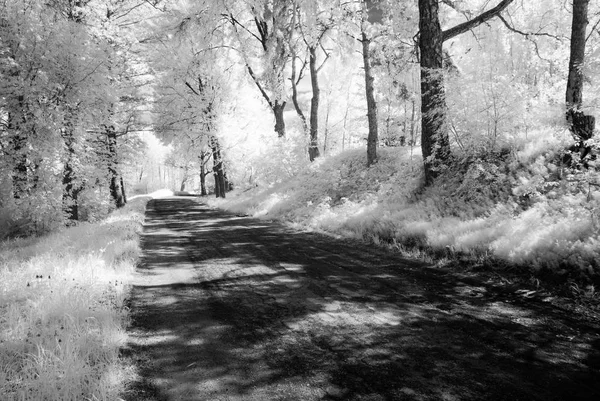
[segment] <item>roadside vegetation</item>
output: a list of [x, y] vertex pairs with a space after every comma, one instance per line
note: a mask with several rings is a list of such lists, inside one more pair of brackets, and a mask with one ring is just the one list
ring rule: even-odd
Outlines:
[[423, 187], [421, 157], [417, 150], [406, 147], [382, 149], [378, 163], [365, 170], [365, 152], [352, 150], [312, 163], [292, 178], [266, 188], [259, 187], [232, 193], [227, 200], [210, 200], [211, 204], [237, 212], [263, 218], [287, 221], [302, 227], [365, 240], [377, 244], [390, 244], [411, 256], [433, 256], [446, 262], [460, 261], [475, 265], [503, 266], [521, 272], [535, 280], [545, 278], [568, 284], [579, 292], [594, 295], [600, 281], [600, 188], [593, 184], [600, 182], [597, 171], [567, 167], [562, 162], [569, 136], [565, 131], [547, 129], [529, 133], [527, 138], [517, 138], [502, 151], [478, 155], [472, 151], [455, 157], [446, 167], [434, 185]]
[[0, 244], [0, 400], [116, 400], [131, 372], [119, 359], [119, 348], [124, 345], [126, 338], [125, 328], [128, 321], [128, 311], [124, 304], [127, 286], [132, 276], [139, 256], [139, 235], [146, 203], [150, 197], [138, 197], [97, 223], [83, 223], [46, 236], [9, 240]]

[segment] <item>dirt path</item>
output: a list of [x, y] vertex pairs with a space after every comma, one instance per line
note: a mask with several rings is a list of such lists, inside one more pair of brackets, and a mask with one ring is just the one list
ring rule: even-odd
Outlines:
[[597, 320], [551, 306], [545, 299], [529, 299], [513, 289], [481, 283], [476, 277], [454, 274], [402, 259], [394, 254], [349, 241], [341, 241], [314, 234], [296, 232], [276, 224], [217, 211], [182, 197], [150, 201], [143, 239], [143, 259], [131, 300], [133, 319], [130, 348], [125, 352], [139, 365], [142, 378], [123, 396], [127, 400], [225, 400], [234, 401], [301, 400], [371, 400], [600, 400], [600, 332]]

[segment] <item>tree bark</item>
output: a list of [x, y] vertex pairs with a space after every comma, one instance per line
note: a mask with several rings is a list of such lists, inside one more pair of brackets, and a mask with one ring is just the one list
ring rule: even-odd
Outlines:
[[573, 14], [571, 35], [569, 69], [566, 93], [566, 106], [567, 110], [566, 117], [568, 123], [571, 130], [579, 140], [586, 140], [592, 137], [595, 126], [595, 118], [592, 116], [587, 116], [580, 110], [583, 103], [583, 90], [584, 78], [582, 69], [585, 59], [586, 31], [588, 23], [588, 14], [589, 0], [573, 0]]
[[117, 136], [114, 126], [106, 126], [105, 130], [107, 145], [108, 156], [107, 165], [109, 181], [109, 191], [113, 204], [118, 208], [125, 206], [125, 199], [123, 195], [123, 190], [121, 186], [121, 181], [119, 175], [118, 166], [117, 143]]
[[17, 96], [17, 112], [8, 112], [8, 117], [7, 125], [8, 131], [11, 136], [10, 142], [13, 161], [13, 172], [12, 176], [13, 192], [13, 199], [19, 199], [26, 195], [29, 189], [27, 166], [28, 162], [27, 157], [27, 137], [24, 131], [27, 125], [27, 119], [25, 111], [25, 99], [23, 95]]
[[213, 173], [215, 181], [215, 196], [217, 197], [226, 198], [225, 192], [226, 186], [223, 166], [223, 162], [222, 162], [220, 145], [217, 138], [214, 135], [211, 139], [211, 147], [213, 159]]
[[297, 86], [298, 80], [302, 77], [297, 77], [296, 66], [296, 55], [294, 54], [292, 55], [291, 70], [292, 97], [292, 102], [295, 110], [302, 123], [303, 128], [304, 132], [308, 132], [308, 126], [306, 118], [298, 102], [298, 93]]
[[[327, 155], [328, 143], [329, 123], [331, 107], [331, 100], [329, 99], [327, 103], [326, 113], [325, 120], [324, 139], [323, 142], [323, 153]], [[331, 94], [331, 92], [330, 91], [329, 94], [329, 98]]]
[[126, 191], [125, 189], [123, 176], [121, 174], [120, 179], [120, 183], [122, 198], [124, 203], [126, 204], [127, 202]]
[[374, 95], [374, 78], [372, 74], [370, 60], [370, 40], [364, 31], [361, 32], [362, 38], [361, 38], [363, 54], [363, 61], [365, 80], [365, 89], [367, 104], [368, 131], [367, 146], [367, 166], [370, 166], [377, 161], [378, 135], [377, 110], [377, 104]]
[[13, 189], [13, 199], [19, 199], [25, 195], [28, 191], [27, 156], [27, 140], [19, 130], [14, 130], [14, 134], [11, 140], [12, 150], [14, 162], [12, 179]]
[[224, 184], [225, 192], [228, 192], [233, 190], [233, 183], [229, 180], [226, 169], [224, 169], [223, 172], [224, 180]]
[[78, 208], [79, 204], [78, 200], [78, 196], [82, 189], [80, 185], [76, 184], [76, 175], [75, 166], [76, 160], [75, 139], [73, 133], [73, 128], [71, 122], [66, 122], [62, 132], [62, 136], [66, 150], [66, 159], [63, 168], [63, 178], [62, 182], [63, 186], [63, 208], [66, 214], [67, 219], [72, 222], [79, 220], [79, 212]]
[[205, 196], [207, 195], [206, 184], [206, 175], [207, 177], [206, 168], [206, 162], [207, 162], [206, 158], [207, 154], [203, 151], [202, 150], [199, 157], [200, 159], [200, 178], [201, 192], [201, 196]]
[[185, 191], [185, 187], [188, 179], [188, 166], [184, 167], [184, 171], [180, 186], [180, 190], [181, 192]]
[[309, 46], [309, 67], [311, 82], [312, 94], [310, 116], [310, 134], [309, 157], [311, 162], [320, 156], [318, 145], [318, 118], [320, 95], [320, 90], [318, 80], [318, 73], [316, 63], [316, 46]]
[[280, 139], [286, 136], [286, 132], [284, 116], [284, 112], [286, 104], [286, 101], [280, 102], [279, 100], [275, 100], [272, 104], [272, 109], [275, 119], [275, 125], [274, 129]]
[[566, 99], [567, 109], [578, 109], [581, 107], [583, 98], [583, 73], [582, 69], [585, 56], [586, 30], [588, 23], [587, 15], [588, 11], [589, 0], [573, 0], [573, 13], [570, 52], [569, 69], [566, 93]]
[[450, 152], [449, 138], [446, 126], [446, 103], [443, 73], [443, 34], [439, 20], [439, 4], [437, 0], [419, 0], [419, 22], [420, 36], [419, 41], [421, 76], [421, 86], [422, 138], [421, 145], [424, 161], [426, 184], [431, 184], [439, 172], [440, 165], [449, 158]]

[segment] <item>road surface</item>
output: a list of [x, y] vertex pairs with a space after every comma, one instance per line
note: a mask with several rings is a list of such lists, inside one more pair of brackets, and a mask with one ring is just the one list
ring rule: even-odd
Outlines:
[[375, 401], [406, 400], [600, 400], [600, 333], [597, 318], [578, 314], [572, 309], [557, 308], [546, 298], [480, 279], [475, 275], [454, 273], [402, 258], [394, 253], [349, 240], [339, 240], [317, 234], [294, 231], [282, 225], [215, 210], [192, 199], [175, 197], [150, 201], [142, 238], [143, 255], [129, 304], [132, 311], [131, 341], [124, 354], [139, 367], [140, 377], [122, 397], [127, 400], [205, 400], [209, 401], [328, 400]]

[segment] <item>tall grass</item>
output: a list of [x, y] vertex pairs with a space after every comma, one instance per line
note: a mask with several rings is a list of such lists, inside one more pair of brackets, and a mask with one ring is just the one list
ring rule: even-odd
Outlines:
[[120, 362], [118, 353], [126, 338], [125, 329], [128, 314], [124, 302], [127, 284], [132, 276], [139, 253], [138, 240], [145, 205], [149, 197], [135, 199], [125, 208], [114, 213], [104, 220], [96, 224], [85, 223], [42, 238], [19, 239], [0, 243], [0, 400], [117, 400], [130, 372]]
[[261, 218], [283, 220], [302, 227], [362, 239], [376, 243], [391, 243], [409, 254], [452, 255], [460, 262], [463, 258], [486, 261], [518, 268], [526, 274], [544, 276], [566, 282], [572, 280], [597, 286], [600, 281], [600, 164], [585, 170], [562, 165], [562, 154], [568, 145], [568, 133], [548, 128], [514, 137], [510, 152], [473, 151], [458, 155], [441, 174], [435, 185], [424, 188], [422, 184], [422, 158], [408, 148], [380, 149], [378, 163], [367, 169], [364, 150], [349, 150], [336, 156], [320, 159], [283, 182], [266, 187], [234, 192], [224, 200], [208, 199], [211, 205]]

